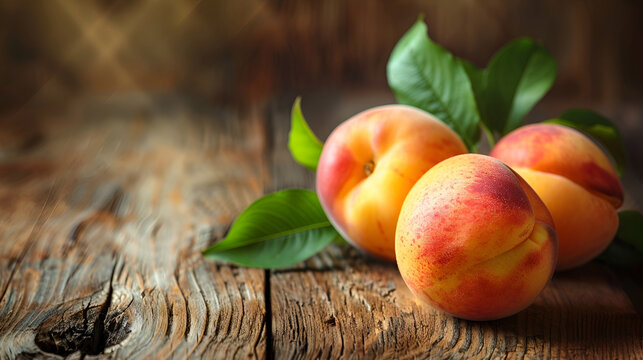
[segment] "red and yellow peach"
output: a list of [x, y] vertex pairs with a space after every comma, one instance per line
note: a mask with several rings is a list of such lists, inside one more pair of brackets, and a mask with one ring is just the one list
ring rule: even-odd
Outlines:
[[466, 147], [457, 135], [445, 124], [427, 113], [412, 107], [401, 105], [386, 105], [367, 110], [356, 115], [343, 123], [334, 130], [325, 143], [317, 169], [316, 182], [317, 194], [326, 213], [333, 224], [346, 239], [358, 248], [374, 256], [388, 260], [395, 260], [395, 231], [399, 212], [406, 195], [420, 177], [433, 166], [446, 158], [467, 152]]
[[397, 225], [395, 248], [399, 270], [408, 287], [421, 299], [446, 312], [461, 318], [475, 320], [496, 319], [514, 314], [529, 305], [545, 286], [551, 277], [556, 263], [557, 243], [551, 216], [543, 203], [525, 181], [507, 166], [498, 160], [484, 155], [466, 154], [450, 158], [436, 165], [418, 180], [404, 201]]
[[602, 252], [612, 240], [618, 227], [618, 218], [616, 210], [622, 204], [624, 195], [622, 186], [614, 168], [602, 150], [583, 134], [575, 130], [564, 126], [552, 124], [537, 124], [519, 128], [501, 139], [493, 149], [490, 155], [503, 161], [523, 177], [542, 199], [552, 215], [559, 239], [558, 270], [573, 268], [589, 261]]

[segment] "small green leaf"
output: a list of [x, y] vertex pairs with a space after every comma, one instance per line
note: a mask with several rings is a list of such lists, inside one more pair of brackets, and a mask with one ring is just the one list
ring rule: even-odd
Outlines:
[[611, 265], [621, 267], [629, 267], [638, 265], [643, 263], [642, 255], [636, 252], [628, 245], [616, 240], [614, 240], [603, 253], [601, 253], [597, 259]]
[[616, 169], [621, 176], [625, 168], [626, 158], [622, 139], [618, 130], [614, 124], [606, 118], [599, 114], [590, 110], [582, 109], [573, 109], [565, 112], [558, 118], [545, 121], [547, 123], [554, 123], [563, 125], [577, 129], [586, 133], [595, 138], [611, 155], [614, 160]]
[[643, 264], [643, 214], [637, 211], [630, 210], [619, 212], [619, 227], [615, 238], [605, 251], [599, 257], [599, 259], [612, 265], [626, 267]]
[[291, 113], [291, 129], [289, 135], [289, 141], [288, 145], [293, 158], [299, 163], [312, 171], [316, 170], [323, 146], [321, 141], [314, 134], [306, 122], [301, 111], [300, 104], [301, 97], [297, 97], [293, 105]]
[[494, 56], [486, 69], [481, 70], [463, 60], [464, 67], [471, 82], [482, 123], [492, 132], [499, 135], [508, 133], [521, 125], [524, 117], [552, 86], [556, 76], [557, 67], [555, 59], [548, 53], [544, 47], [533, 40], [528, 38], [520, 38], [510, 43], [498, 51]]
[[463, 59], [459, 59], [459, 60], [469, 79], [477, 106], [479, 115], [483, 114], [485, 109], [483, 108], [487, 105], [484, 101], [480, 101], [477, 99], [482, 99], [484, 95], [483, 92], [485, 87], [486, 79], [486, 72], [483, 70], [478, 68], [471, 63]]
[[643, 256], [643, 214], [637, 211], [631, 210], [619, 212], [619, 227], [617, 233], [616, 238], [632, 246]]
[[339, 235], [328, 220], [315, 193], [309, 190], [289, 189], [267, 195], [251, 204], [236, 220], [225, 239], [203, 251], [204, 256], [212, 259], [230, 262], [238, 265], [262, 268], [278, 268], [294, 264], [313, 256], [339, 237]]
[[483, 120], [483, 114], [487, 113], [487, 104], [484, 100], [484, 89], [486, 81], [487, 72], [477, 68], [476, 66], [465, 60], [461, 59], [460, 60], [469, 78], [477, 105], [478, 111], [481, 117], [480, 119], [480, 123], [487, 137], [490, 146], [494, 147], [496, 140], [492, 131]]
[[459, 135], [470, 150], [475, 148], [479, 135], [479, 116], [470, 82], [460, 61], [446, 50], [432, 41], [428, 37], [426, 25], [422, 20], [418, 20], [396, 45], [392, 52], [387, 65], [387, 77], [389, 85], [393, 91], [399, 103], [414, 106], [430, 113], [446, 123]]

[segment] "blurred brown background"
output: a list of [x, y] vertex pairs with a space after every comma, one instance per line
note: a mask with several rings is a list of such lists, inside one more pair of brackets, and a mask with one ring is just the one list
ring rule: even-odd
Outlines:
[[186, 91], [215, 101], [240, 102], [263, 100], [276, 92], [338, 87], [386, 89], [385, 64], [394, 44], [421, 12], [425, 14], [431, 37], [456, 54], [483, 66], [495, 50], [517, 36], [530, 36], [542, 41], [559, 62], [559, 76], [551, 96], [563, 96], [575, 101], [612, 103], [640, 99], [643, 79], [643, 49], [641, 45], [643, 25], [643, 3], [633, 0], [599, 1], [582, 0], [566, 1], [453, 0], [362, 1], [330, 0], [324, 1], [280, 0], [120, 0], [43, 0], [37, 1], [3, 0], [0, 6], [0, 66], [2, 73], [0, 104], [3, 115], [20, 107], [43, 86], [55, 86], [62, 96], [90, 92], [107, 93], [142, 89]]
[[[109, 98], [123, 92], [178, 93], [219, 106], [245, 107], [251, 104], [268, 104], [278, 99], [289, 104], [297, 94], [304, 94], [304, 107], [341, 100], [345, 94], [378, 94], [361, 103], [366, 105], [393, 101], [386, 83], [385, 66], [390, 52], [396, 42], [422, 12], [425, 16], [431, 37], [456, 54], [483, 66], [497, 49], [515, 37], [530, 36], [542, 41], [558, 61], [559, 74], [553, 89], [529, 116], [530, 121], [543, 120], [571, 107], [589, 107], [611, 117], [620, 127], [625, 137], [633, 173], [642, 178], [643, 149], [638, 138], [642, 134], [643, 56], [643, 2], [632, 0], [599, 1], [583, 0], [559, 1], [464, 0], [442, 1], [403, 0], [399, 1], [315, 0], [121, 0], [43, 0], [37, 1], [3, 0], [0, 6], [0, 114], [2, 120], [22, 121], [26, 109], [37, 107], [63, 108], [70, 102], [87, 95]], [[332, 126], [342, 119], [330, 114]], [[322, 136], [333, 126], [321, 127]]]

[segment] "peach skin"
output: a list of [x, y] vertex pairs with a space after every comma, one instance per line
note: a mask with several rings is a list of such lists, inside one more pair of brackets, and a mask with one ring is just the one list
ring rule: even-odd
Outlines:
[[564, 126], [552, 124], [536, 124], [519, 128], [502, 138], [492, 150], [490, 155], [503, 161], [522, 176], [536, 192], [543, 201], [552, 215], [559, 239], [559, 252], [557, 270], [569, 269], [586, 263], [602, 252], [609, 244], [615, 235], [618, 227], [618, 218], [616, 210], [622, 204], [624, 195], [622, 186], [614, 168], [602, 150], [587, 137], [578, 131]]
[[551, 278], [556, 264], [557, 240], [551, 217], [544, 204], [522, 178], [499, 160], [483, 155], [467, 154], [453, 157], [438, 164], [421, 177], [409, 193], [402, 207], [396, 231], [396, 253], [399, 270], [408, 287], [421, 299], [433, 306], [457, 317], [472, 320], [490, 320], [512, 315], [530, 305]]
[[408, 192], [418, 179], [433, 166], [446, 158], [467, 152], [465, 145], [449, 127], [434, 117], [418, 109], [403, 105], [386, 105], [367, 110], [356, 115], [339, 125], [331, 134], [325, 143], [317, 169], [316, 180], [316, 190], [322, 206], [330, 220], [340, 233], [357, 248], [374, 256], [391, 261], [395, 260], [394, 242], [397, 219], [403, 202]]

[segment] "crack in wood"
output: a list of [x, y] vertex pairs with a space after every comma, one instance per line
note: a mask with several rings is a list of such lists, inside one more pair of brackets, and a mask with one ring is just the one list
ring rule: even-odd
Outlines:
[[115, 262], [112, 269], [106, 299], [101, 308], [93, 328], [91, 347], [85, 351], [80, 351], [89, 355], [97, 355], [103, 353], [106, 347], [106, 343], [107, 335], [105, 329], [105, 323], [106, 317], [112, 302], [114, 274], [116, 270], [117, 262]]
[[271, 360], [275, 358], [274, 346], [274, 342], [272, 330], [272, 313], [271, 298], [270, 275], [271, 270], [266, 269], [264, 274], [265, 280], [264, 288], [265, 306], [265, 316], [264, 323], [266, 334], [266, 355], [268, 360]]

